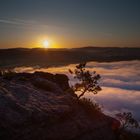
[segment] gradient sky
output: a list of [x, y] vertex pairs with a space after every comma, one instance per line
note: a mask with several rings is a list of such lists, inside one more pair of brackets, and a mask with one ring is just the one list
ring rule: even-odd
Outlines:
[[72, 47], [95, 46], [103, 46], [140, 47], [140, 0], [0, 0], [0, 48], [23, 47], [40, 47], [42, 40], [46, 39], [51, 42], [52, 47]]

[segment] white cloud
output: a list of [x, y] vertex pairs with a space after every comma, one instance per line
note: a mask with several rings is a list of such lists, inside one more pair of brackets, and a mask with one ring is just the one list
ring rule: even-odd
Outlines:
[[[101, 85], [103, 89], [100, 93], [95, 96], [87, 93], [86, 97], [88, 97], [92, 99], [94, 99], [104, 106], [104, 111], [109, 113], [110, 112], [122, 111], [127, 110], [133, 112], [137, 119], [140, 120], [140, 114], [139, 110], [140, 106], [140, 61], [136, 60], [134, 61], [129, 61], [113, 62], [103, 63], [93, 62], [89, 62], [87, 65], [87, 69], [91, 71], [95, 70], [96, 72], [100, 74], [102, 78], [100, 82]], [[48, 72], [57, 73], [63, 73], [68, 75], [72, 84], [73, 83], [75, 82], [71, 75], [68, 73], [68, 69], [74, 69], [75, 65], [68, 65], [70, 66], [61, 67], [47, 68], [49, 69], [43, 68], [39, 69], [30, 67], [26, 68], [27, 67], [18, 68], [14, 69], [19, 72], [25, 71], [23, 72], [32, 72], [36, 70]]]

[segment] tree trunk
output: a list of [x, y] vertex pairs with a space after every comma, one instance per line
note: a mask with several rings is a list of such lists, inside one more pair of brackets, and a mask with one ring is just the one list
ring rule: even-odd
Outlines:
[[83, 96], [86, 91], [86, 89], [78, 96], [78, 100], [79, 99]]

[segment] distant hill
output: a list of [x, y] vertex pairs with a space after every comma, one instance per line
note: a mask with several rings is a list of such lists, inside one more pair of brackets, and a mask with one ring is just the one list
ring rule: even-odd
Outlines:
[[127, 48], [109, 47], [83, 47], [83, 48], [63, 49], [47, 49], [35, 48], [31, 49], [23, 48], [3, 49], [0, 50], [0, 67], [6, 67], [25, 66], [32, 66], [36, 65], [48, 67], [55, 66], [67, 65], [73, 63], [77, 63], [91, 61], [105, 62], [120, 61], [136, 60], [140, 60], [140, 48]]

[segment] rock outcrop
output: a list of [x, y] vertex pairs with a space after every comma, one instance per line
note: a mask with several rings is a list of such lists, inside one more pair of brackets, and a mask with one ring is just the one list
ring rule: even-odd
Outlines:
[[93, 115], [87, 113], [85, 109], [77, 102], [76, 96], [70, 88], [68, 82], [68, 76], [58, 74], [54, 75], [49, 73], [36, 72], [32, 74], [26, 73], [13, 73], [1, 76], [0, 77], [0, 140], [115, 140], [115, 135], [111, 127], [112, 123], [114, 119], [105, 115], [101, 113], [96, 113]]

